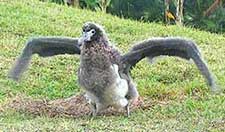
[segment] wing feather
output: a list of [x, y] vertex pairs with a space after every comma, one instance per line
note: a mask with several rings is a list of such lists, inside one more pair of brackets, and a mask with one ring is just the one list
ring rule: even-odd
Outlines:
[[65, 54], [80, 54], [80, 49], [78, 41], [78, 38], [60, 37], [41, 37], [37, 38], [33, 38], [28, 41], [20, 56], [17, 60], [15, 64], [12, 68], [9, 73], [9, 77], [13, 79], [14, 80], [18, 80], [21, 75], [27, 68], [31, 59], [33, 54], [37, 54], [42, 57], [48, 57], [56, 55]]
[[155, 57], [163, 55], [168, 56], [174, 56], [182, 58], [188, 60], [192, 59], [193, 60], [203, 76], [204, 76], [212, 90], [215, 91], [216, 87], [216, 86], [213, 74], [210, 72], [206, 63], [202, 57], [199, 50], [194, 42], [190, 40], [181, 38], [157, 38], [155, 39], [150, 39], [139, 43], [132, 48], [129, 52], [122, 56], [122, 61], [125, 65], [124, 70], [125, 72], [129, 72], [131, 68], [135, 66], [139, 61], [146, 57], [150, 59], [152, 59]]

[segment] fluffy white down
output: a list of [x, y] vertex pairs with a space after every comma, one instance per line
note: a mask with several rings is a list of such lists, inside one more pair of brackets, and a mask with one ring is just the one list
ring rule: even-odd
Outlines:
[[100, 102], [101, 102], [105, 105], [103, 106], [112, 106], [118, 109], [124, 108], [124, 107], [128, 105], [128, 101], [125, 96], [127, 95], [128, 91], [128, 84], [126, 80], [121, 78], [118, 72], [118, 65], [114, 64], [111, 67], [114, 72], [116, 76], [115, 77], [115, 83], [110, 86], [110, 87], [105, 89], [104, 94], [107, 95], [103, 97], [105, 97], [105, 100], [103, 102], [98, 100], [98, 97], [97, 97], [91, 93], [87, 91], [86, 90], [86, 95], [85, 95], [89, 103], [93, 102], [94, 103], [98, 105], [96, 106], [102, 106]]
[[116, 106], [114, 107], [124, 107], [128, 104], [128, 100], [125, 97], [128, 92], [128, 84], [126, 80], [121, 78], [118, 72], [118, 65], [114, 64], [112, 65], [114, 66], [112, 66], [115, 72], [116, 76], [116, 80], [113, 90], [115, 104]]

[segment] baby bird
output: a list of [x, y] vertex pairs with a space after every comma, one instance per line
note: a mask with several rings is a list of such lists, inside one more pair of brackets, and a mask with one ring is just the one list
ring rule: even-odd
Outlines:
[[85, 90], [87, 99], [88, 99], [92, 107], [92, 114], [96, 115], [103, 110], [111, 106], [117, 109], [121, 109], [125, 108], [127, 111], [127, 115], [129, 115], [129, 104], [136, 101], [139, 95], [130, 75], [130, 70], [141, 60], [145, 58], [152, 59], [158, 56], [164, 55], [169, 56], [176, 56], [188, 60], [192, 59], [199, 70], [206, 80], [212, 91], [218, 91], [218, 88], [215, 82], [213, 75], [209, 70], [199, 50], [194, 42], [190, 40], [177, 37], [155, 38], [142, 41], [133, 46], [130, 51], [125, 54], [121, 55], [119, 51], [112, 46], [104, 30], [99, 24], [88, 22], [84, 24], [82, 31], [82, 36], [78, 38], [60, 37], [41, 37], [30, 39], [27, 43], [22, 53], [9, 73], [9, 77], [15, 80], [19, 80], [20, 76], [27, 68], [33, 54], [37, 54], [42, 57], [48, 57], [61, 54], [76, 54], [80, 55], [80, 64], [78, 72], [78, 81], [81, 87]]

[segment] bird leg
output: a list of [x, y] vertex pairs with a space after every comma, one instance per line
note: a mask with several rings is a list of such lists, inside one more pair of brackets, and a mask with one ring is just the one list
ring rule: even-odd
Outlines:
[[90, 105], [91, 103], [91, 112], [92, 110], [91, 115], [94, 117], [98, 115], [98, 114], [107, 108], [108, 108], [108, 106], [100, 103], [95, 103], [91, 102]]
[[91, 106], [91, 110], [90, 115], [94, 117], [97, 115], [97, 108], [95, 103], [91, 102], [90, 104]]
[[129, 104], [131, 103], [128, 103], [125, 107], [126, 112], [126, 116], [129, 117], [130, 115], [130, 105]]

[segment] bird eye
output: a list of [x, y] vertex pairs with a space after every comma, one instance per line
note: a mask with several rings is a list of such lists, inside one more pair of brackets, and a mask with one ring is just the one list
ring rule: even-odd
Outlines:
[[94, 34], [97, 32], [94, 30], [92, 30], [91, 33]]

